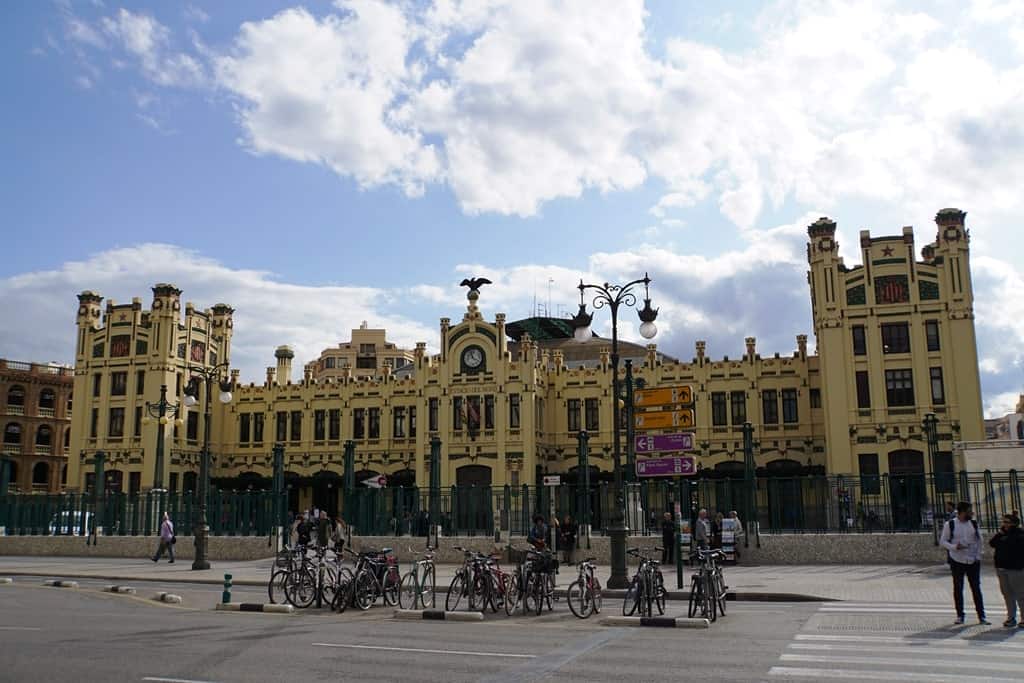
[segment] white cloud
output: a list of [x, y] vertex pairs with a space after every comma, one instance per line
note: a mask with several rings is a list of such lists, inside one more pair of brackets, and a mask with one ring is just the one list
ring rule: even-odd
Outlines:
[[171, 44], [171, 35], [169, 29], [153, 17], [143, 14], [137, 14], [122, 8], [115, 16], [103, 18], [100, 22], [103, 32], [129, 54], [137, 60], [144, 75], [158, 86], [199, 86], [205, 83], [206, 77], [202, 63], [190, 54], [175, 51]]
[[65, 263], [57, 270], [28, 273], [0, 280], [0, 314], [7, 319], [18, 318], [26, 328], [37, 331], [29, 338], [8, 327], [0, 329], [0, 346], [8, 357], [37, 361], [43, 359], [74, 363], [73, 311], [77, 308], [75, 296], [87, 288], [123, 304], [138, 295], [147, 309], [151, 302], [151, 287], [158, 282], [173, 282], [183, 289], [182, 299], [202, 310], [222, 301], [236, 308], [232, 364], [241, 369], [243, 381], [262, 382], [265, 367], [274, 365], [273, 351], [280, 344], [290, 344], [296, 351], [296, 367], [317, 356], [323, 349], [350, 338], [350, 331], [366, 319], [375, 327], [386, 327], [390, 339], [410, 349], [418, 341], [428, 341], [428, 347], [436, 348], [437, 330], [386, 312], [393, 299], [390, 291], [354, 286], [300, 286], [279, 281], [268, 272], [230, 268], [217, 261], [174, 245], [146, 244], [97, 253], [84, 260]]

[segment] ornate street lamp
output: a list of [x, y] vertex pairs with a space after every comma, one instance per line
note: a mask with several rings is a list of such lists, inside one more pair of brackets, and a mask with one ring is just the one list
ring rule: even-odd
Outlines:
[[217, 384], [220, 390], [219, 401], [225, 405], [232, 400], [231, 383], [222, 379], [222, 372], [228, 369], [229, 363], [225, 362], [208, 368], [203, 366], [188, 366], [191, 377], [185, 392], [184, 405], [191, 408], [198, 403], [200, 384], [205, 383], [204, 433], [199, 488], [199, 513], [195, 532], [195, 558], [192, 566], [192, 570], [203, 570], [211, 568], [207, 557], [208, 528], [206, 511], [209, 485], [211, 400], [213, 385]]
[[[160, 400], [156, 402], [146, 402], [145, 406], [147, 414], [143, 419], [143, 423], [147, 424], [153, 419], [158, 419], [158, 435], [156, 449], [154, 474], [152, 490], [163, 490], [163, 477], [165, 434], [165, 427], [179, 412], [181, 405], [168, 402], [166, 397], [167, 391], [167, 385], [161, 385], [160, 392]], [[179, 417], [173, 422], [179, 427], [183, 425], [183, 420]]]
[[638, 298], [633, 290], [640, 285], [644, 286], [644, 306], [638, 313], [641, 323], [639, 330], [644, 339], [652, 339], [658, 333], [655, 321], [659, 309], [652, 309], [649, 294], [650, 279], [645, 272], [645, 277], [620, 286], [606, 283], [600, 285], [579, 283], [580, 305], [578, 313], [571, 322], [574, 328], [574, 338], [582, 343], [592, 338], [590, 326], [593, 316], [587, 312], [585, 301], [587, 290], [594, 292], [593, 305], [596, 310], [608, 306], [611, 314], [612, 330], [612, 349], [611, 353], [613, 412], [613, 452], [615, 501], [608, 530], [611, 544], [611, 555], [612, 571], [607, 584], [610, 589], [628, 588], [625, 551], [626, 539], [629, 530], [626, 524], [621, 456], [620, 419], [620, 405], [618, 335], [618, 310], [620, 306], [635, 307]]

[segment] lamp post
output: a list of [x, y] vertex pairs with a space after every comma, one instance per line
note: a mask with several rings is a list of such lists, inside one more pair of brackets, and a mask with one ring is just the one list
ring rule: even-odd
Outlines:
[[191, 377], [185, 392], [184, 405], [191, 408], [198, 403], [200, 383], [205, 383], [204, 429], [203, 447], [201, 457], [199, 491], [198, 522], [194, 531], [195, 541], [195, 558], [192, 565], [192, 570], [205, 570], [210, 568], [207, 556], [208, 525], [207, 520], [207, 504], [209, 480], [210, 451], [209, 453], [212, 387], [216, 381], [220, 389], [219, 399], [221, 403], [228, 404], [232, 399], [230, 382], [222, 380], [222, 372], [228, 368], [229, 362], [224, 362], [211, 367], [199, 366], [188, 366]]
[[[930, 412], [924, 415], [922, 422], [922, 427], [925, 435], [932, 477], [932, 495], [933, 507], [937, 502], [937, 494], [940, 488], [946, 488], [940, 485], [936, 468], [936, 464], [938, 448], [938, 441], [937, 428], [938, 418], [934, 412]], [[933, 523], [934, 534], [936, 543], [938, 542], [938, 534], [936, 525]], [[936, 515], [937, 511], [932, 514]]]
[[645, 272], [644, 277], [622, 285], [613, 285], [606, 283], [600, 285], [580, 283], [580, 309], [572, 321], [575, 339], [582, 343], [593, 337], [590, 328], [593, 316], [587, 312], [584, 300], [589, 289], [593, 295], [593, 305], [596, 310], [607, 306], [611, 312], [612, 332], [612, 349], [611, 353], [612, 371], [614, 491], [615, 499], [608, 532], [610, 538], [612, 570], [607, 585], [614, 590], [628, 587], [628, 577], [626, 571], [625, 542], [629, 530], [626, 525], [621, 452], [621, 440], [618, 338], [618, 311], [621, 304], [632, 308], [637, 302], [635, 288], [643, 284], [645, 307], [637, 312], [641, 322], [639, 332], [646, 339], [653, 338], [657, 332], [655, 321], [658, 311], [650, 307], [649, 288], [650, 279]]
[[[152, 490], [163, 490], [163, 474], [165, 439], [165, 427], [178, 413], [181, 407], [179, 404], [171, 403], [166, 400], [167, 387], [164, 383], [160, 388], [160, 400], [156, 402], [146, 402], [146, 408], [147, 416], [143, 418], [143, 422], [148, 424], [151, 418], [158, 419], [158, 434], [156, 447], [155, 464]], [[183, 421], [179, 418], [175, 419], [175, 424], [180, 427]]]
[[[754, 519], [757, 509], [756, 502], [756, 486], [754, 453], [755, 443], [753, 439], [753, 425], [748, 421], [742, 425], [744, 460], [744, 476], [746, 487], [746, 493], [745, 498], [747, 503], [744, 515], [749, 528]], [[749, 548], [749, 533], [744, 533], [744, 546]]]

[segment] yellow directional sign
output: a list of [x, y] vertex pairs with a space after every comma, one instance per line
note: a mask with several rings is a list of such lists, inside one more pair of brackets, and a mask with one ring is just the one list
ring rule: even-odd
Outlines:
[[642, 429], [689, 428], [694, 427], [694, 411], [690, 409], [679, 409], [681, 410], [643, 412], [635, 414], [635, 429]]
[[639, 390], [634, 393], [634, 404], [638, 407], [647, 407], [677, 405], [688, 405], [693, 403], [693, 394], [691, 386], [685, 385], [684, 386], [666, 387]]

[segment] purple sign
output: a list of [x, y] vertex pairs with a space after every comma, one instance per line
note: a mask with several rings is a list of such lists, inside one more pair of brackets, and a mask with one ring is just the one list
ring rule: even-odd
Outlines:
[[636, 472], [639, 477], [680, 476], [690, 476], [696, 473], [695, 457], [687, 455], [643, 460], [636, 460]]
[[663, 451], [680, 451], [693, 450], [693, 441], [694, 433], [682, 433], [651, 435], [636, 435], [635, 440], [635, 452], [639, 454]]

